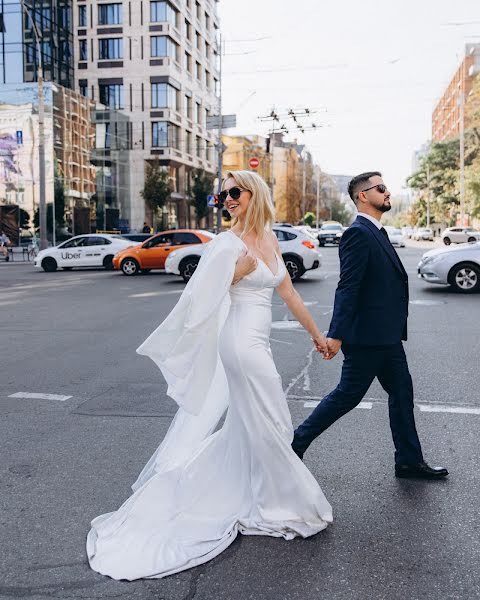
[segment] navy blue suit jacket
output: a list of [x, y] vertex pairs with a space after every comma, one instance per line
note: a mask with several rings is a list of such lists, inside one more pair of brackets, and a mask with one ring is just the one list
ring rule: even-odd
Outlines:
[[343, 234], [339, 248], [341, 270], [340, 277], [335, 296], [334, 310], [329, 330], [328, 337], [341, 340], [345, 343], [359, 345], [385, 345], [394, 344], [407, 339], [407, 325], [409, 292], [408, 287], [408, 276], [397, 254], [384, 234], [369, 220], [359, 215], [356, 220]]

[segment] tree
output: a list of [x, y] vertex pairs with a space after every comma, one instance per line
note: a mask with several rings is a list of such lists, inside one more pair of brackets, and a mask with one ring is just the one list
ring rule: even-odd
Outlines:
[[340, 223], [345, 226], [350, 224], [352, 220], [352, 211], [342, 202], [338, 200], [334, 200], [331, 205], [331, 219]]
[[213, 193], [214, 183], [214, 175], [205, 171], [202, 169], [195, 169], [192, 173], [192, 183], [189, 196], [191, 205], [194, 206], [197, 225], [198, 226], [200, 220], [208, 215], [207, 196]]
[[143, 189], [140, 193], [147, 205], [154, 214], [158, 209], [163, 207], [173, 191], [173, 187], [170, 181], [168, 170], [161, 166], [159, 161], [155, 160], [147, 164], [146, 175]]
[[309, 226], [311, 227], [315, 221], [316, 219], [316, 217], [314, 213], [312, 212], [308, 212], [304, 215], [303, 220], [304, 224]]
[[30, 225], [30, 214], [25, 210], [21, 208], [20, 207], [19, 213], [20, 211], [20, 218], [19, 216], [20, 222], [20, 227], [23, 229], [28, 229]]

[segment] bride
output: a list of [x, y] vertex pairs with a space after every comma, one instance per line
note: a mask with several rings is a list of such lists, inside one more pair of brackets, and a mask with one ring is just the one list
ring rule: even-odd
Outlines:
[[291, 282], [272, 228], [274, 211], [267, 185], [256, 173], [245, 171], [227, 173], [221, 197], [233, 219], [231, 230], [222, 233], [209, 243], [197, 269], [172, 312], [136, 351], [140, 354], [149, 356], [160, 368], [168, 384], [168, 393], [180, 407], [163, 441], [132, 486], [134, 492], [118, 510], [95, 518], [87, 539], [87, 553], [92, 570], [116, 579], [159, 578], [188, 569], [214, 558], [232, 543], [238, 534], [282, 537], [289, 540], [297, 536], [308, 537], [324, 529], [332, 520], [331, 508], [315, 479], [291, 448], [293, 428], [280, 376], [276, 370], [269, 344], [272, 293], [275, 289], [293, 314], [310, 334], [318, 351], [328, 353], [325, 340]]

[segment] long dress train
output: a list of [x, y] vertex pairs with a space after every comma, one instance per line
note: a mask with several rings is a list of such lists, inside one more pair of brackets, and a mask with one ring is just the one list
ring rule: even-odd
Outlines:
[[[137, 351], [150, 356], [160, 367], [169, 385], [168, 393], [179, 403], [180, 408], [164, 440], [133, 485], [134, 493], [118, 510], [95, 518], [87, 539], [87, 553], [92, 569], [116, 579], [161, 578], [211, 560], [232, 543], [239, 532], [245, 535], [266, 535], [291, 539], [297, 536], [308, 537], [324, 529], [332, 520], [331, 508], [315, 479], [291, 449], [293, 428], [280, 377], [275, 367], [269, 344], [272, 293], [286, 275], [285, 266], [278, 256], [276, 274], [260, 260], [255, 271], [234, 286], [230, 284], [236, 260], [244, 249], [243, 243], [233, 232], [225, 232], [210, 243], [197, 270], [172, 313]], [[227, 412], [222, 428], [213, 432], [226, 408]]]

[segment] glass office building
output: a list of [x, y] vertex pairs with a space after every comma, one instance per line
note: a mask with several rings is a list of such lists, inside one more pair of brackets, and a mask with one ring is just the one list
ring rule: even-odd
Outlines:
[[0, 0], [0, 84], [28, 83], [37, 81], [39, 64], [43, 66], [44, 80], [58, 83], [67, 88], [73, 88], [74, 84], [73, 65], [72, 0]]

